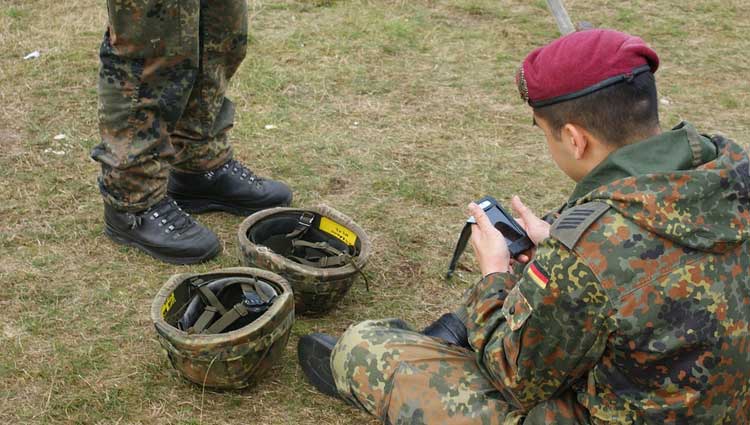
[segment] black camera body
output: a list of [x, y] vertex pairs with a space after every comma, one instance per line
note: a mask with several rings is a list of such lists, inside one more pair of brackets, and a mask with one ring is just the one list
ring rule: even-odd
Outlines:
[[[516, 257], [533, 246], [532, 242], [528, 237], [525, 231], [502, 207], [492, 196], [486, 196], [475, 202], [485, 211], [493, 226], [502, 233], [506, 241], [511, 257]], [[473, 216], [468, 218], [456, 245], [454, 252], [446, 277], [450, 278], [455, 270], [459, 259], [465, 249], [471, 234], [471, 226], [477, 224]]]

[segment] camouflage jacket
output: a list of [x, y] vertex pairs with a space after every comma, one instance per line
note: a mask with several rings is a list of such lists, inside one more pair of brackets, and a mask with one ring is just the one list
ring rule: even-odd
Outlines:
[[720, 136], [710, 138], [700, 135], [685, 122], [673, 130], [616, 151], [581, 181], [551, 229], [551, 237], [539, 244], [534, 260], [517, 273], [487, 275], [472, 291], [467, 302], [469, 338], [479, 363], [508, 401], [523, 411], [567, 391], [574, 391], [579, 403], [588, 409], [593, 423], [750, 423], [750, 183], [748, 154], [737, 144]]

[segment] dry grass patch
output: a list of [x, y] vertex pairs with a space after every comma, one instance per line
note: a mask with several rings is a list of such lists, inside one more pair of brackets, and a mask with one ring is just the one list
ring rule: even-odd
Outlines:
[[[538, 212], [556, 207], [573, 187], [550, 162], [541, 134], [531, 127], [528, 109], [519, 101], [512, 77], [525, 52], [555, 37], [557, 30], [544, 1], [499, 0], [375, 1], [286, 0], [250, 1], [252, 37], [248, 55], [229, 92], [238, 109], [238, 123], [232, 135], [237, 155], [260, 173], [284, 179], [294, 187], [297, 205], [327, 203], [353, 217], [370, 233], [376, 251], [368, 268], [372, 292], [358, 284], [333, 313], [320, 319], [298, 318], [285, 357], [263, 385], [241, 392], [206, 392], [181, 380], [158, 347], [148, 316], [152, 296], [171, 274], [188, 270], [199, 272], [238, 264], [236, 230], [241, 218], [216, 213], [200, 217], [225, 243], [219, 259], [193, 268], [163, 265], [133, 250], [113, 245], [102, 235], [101, 202], [94, 184], [98, 166], [87, 158], [97, 139], [96, 106], [97, 53], [106, 14], [103, 3], [92, 0], [59, 2], [7, 0], [0, 4], [0, 163], [0, 307], [6, 315], [0, 333], [0, 420], [4, 423], [177, 423], [340, 424], [376, 422], [363, 414], [312, 391], [296, 365], [294, 348], [298, 336], [314, 330], [339, 333], [358, 320], [398, 315], [419, 327], [454, 306], [463, 291], [477, 279], [476, 267], [467, 255], [461, 275], [448, 284], [442, 278], [469, 201], [491, 193], [503, 201], [518, 193]], [[705, 132], [723, 132], [747, 145], [750, 135], [746, 111], [750, 108], [749, 5], [741, 0], [653, 1], [567, 0], [572, 18], [640, 34], [661, 54], [662, 66], [657, 75], [665, 127], [687, 118]], [[38, 60], [21, 59], [35, 49], [42, 53]]]

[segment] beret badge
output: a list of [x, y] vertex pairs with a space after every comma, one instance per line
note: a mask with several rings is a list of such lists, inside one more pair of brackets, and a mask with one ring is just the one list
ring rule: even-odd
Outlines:
[[519, 66], [516, 75], [516, 82], [521, 99], [525, 102], [529, 103], [529, 96], [527, 84], [524, 73], [523, 64]]

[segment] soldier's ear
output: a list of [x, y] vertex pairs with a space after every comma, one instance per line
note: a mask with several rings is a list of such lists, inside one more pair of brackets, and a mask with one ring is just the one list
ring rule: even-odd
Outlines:
[[561, 138], [563, 142], [573, 158], [580, 160], [585, 157], [590, 146], [590, 135], [585, 129], [575, 124], [567, 123], [561, 128]]

